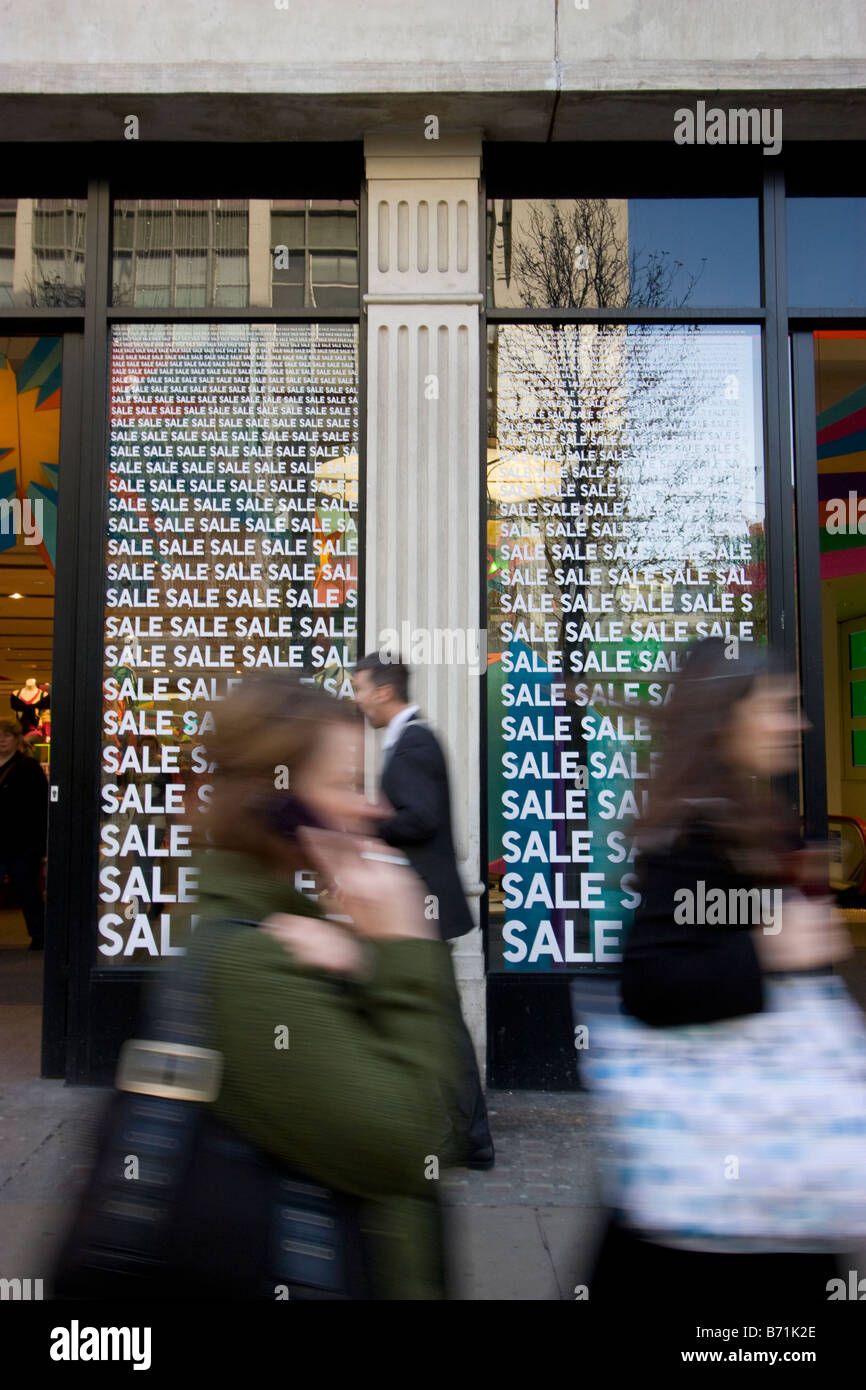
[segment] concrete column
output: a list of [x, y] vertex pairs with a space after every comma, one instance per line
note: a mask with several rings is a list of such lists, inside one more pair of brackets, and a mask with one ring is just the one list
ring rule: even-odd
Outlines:
[[270, 200], [250, 199], [248, 213], [249, 281], [249, 302], [251, 306], [271, 306], [271, 293], [272, 261], [271, 256], [271, 204]]
[[17, 205], [15, 229], [15, 243], [13, 261], [13, 296], [15, 304], [26, 306], [30, 304], [31, 291], [36, 287], [36, 259], [33, 243], [34, 199], [20, 198]]
[[[479, 631], [479, 366], [481, 286], [479, 264], [478, 187], [481, 147], [480, 134], [470, 133], [426, 141], [421, 123], [416, 133], [372, 135], [364, 141], [368, 184], [367, 421], [366, 633], [368, 650], [380, 646], [386, 631], [396, 632], [401, 652], [413, 670], [413, 696], [444, 743], [449, 763], [457, 855], [476, 919], [483, 887], [480, 859], [480, 698], [484, 688], [478, 672], [486, 667], [486, 645]], [[453, 946], [466, 1019], [483, 1069], [485, 1060], [485, 986], [481, 937], [478, 926]]]

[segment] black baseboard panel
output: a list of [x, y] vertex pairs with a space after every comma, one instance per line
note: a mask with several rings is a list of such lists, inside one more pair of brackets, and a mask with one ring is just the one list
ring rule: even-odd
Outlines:
[[489, 975], [487, 981], [488, 1051], [487, 1058], [487, 1082], [490, 1087], [500, 1089], [531, 1089], [561, 1091], [581, 1089], [578, 1077], [568, 976], [515, 975]]

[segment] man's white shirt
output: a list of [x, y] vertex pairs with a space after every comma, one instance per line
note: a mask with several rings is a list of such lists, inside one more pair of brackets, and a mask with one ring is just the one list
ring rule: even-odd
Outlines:
[[420, 709], [420, 705], [414, 704], [405, 707], [394, 716], [387, 726], [383, 743], [383, 752], [387, 752], [399, 739], [405, 725]]

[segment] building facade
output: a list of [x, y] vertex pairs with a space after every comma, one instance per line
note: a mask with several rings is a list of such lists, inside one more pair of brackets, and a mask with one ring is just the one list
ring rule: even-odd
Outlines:
[[[866, 493], [866, 123], [866, 18], [858, 5], [729, 4], [708, 33], [701, 9], [682, 0], [651, 16], [639, 2], [441, 5], [430, 11], [323, 0], [308, 17], [291, 1], [180, 14], [163, 5], [131, 18], [94, 3], [87, 23], [12, 17], [0, 67], [3, 161], [0, 216], [0, 456], [9, 519], [0, 620], [7, 696], [30, 676], [50, 690], [51, 720], [40, 725], [51, 786], [43, 1071], [79, 1082], [109, 1080], [143, 981], [196, 914], [190, 846], [207, 790], [206, 709], [249, 670], [298, 668], [344, 699], [354, 656], [375, 646], [399, 650], [414, 668], [414, 694], [444, 738], [452, 771], [459, 858], [479, 927], [454, 947], [468, 1021], [494, 1086], [575, 1085], [569, 976], [613, 969], [636, 900], [628, 838], [652, 769], [653, 722], [689, 640], [718, 634], [731, 646], [769, 642], [801, 676], [809, 720], [800, 778], [785, 789], [812, 837], [834, 839], [838, 885], [859, 889], [866, 751], [866, 566], [858, 508]], [[39, 536], [24, 534], [25, 503], [40, 510]]]

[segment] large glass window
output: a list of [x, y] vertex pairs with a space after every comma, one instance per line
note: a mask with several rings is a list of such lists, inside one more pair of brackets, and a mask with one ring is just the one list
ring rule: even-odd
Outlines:
[[249, 303], [249, 220], [247, 200], [217, 200], [211, 202], [179, 199], [161, 200], [116, 200], [113, 211], [113, 302], [117, 305], [168, 307], [243, 306]]
[[271, 247], [273, 267], [272, 302], [275, 307], [350, 307], [358, 303], [358, 204], [354, 201], [313, 201], [274, 202], [271, 214]]
[[628, 307], [729, 307], [755, 305], [761, 302], [758, 198], [689, 198], [627, 199], [574, 198], [570, 199], [497, 199], [488, 201], [488, 301], [495, 307], [623, 308]]
[[247, 674], [262, 669], [297, 670], [343, 699], [353, 696], [347, 668], [356, 660], [358, 533], [357, 329], [353, 324], [117, 325], [111, 330], [111, 421], [105, 624], [99, 955], [101, 963], [136, 963], [178, 951], [197, 890], [189, 860], [200, 811], [208, 796], [203, 740], [207, 708]]
[[358, 305], [358, 204], [356, 200], [116, 200], [113, 206], [113, 304], [185, 308], [254, 306], [284, 308], [352, 308]]
[[640, 812], [653, 760], [655, 720], [688, 643], [701, 636], [721, 636], [735, 661], [741, 645], [767, 639], [760, 331], [746, 326], [519, 325], [490, 329], [488, 451], [488, 808], [490, 965], [493, 970], [571, 969], [614, 961], [638, 898], [627, 831]]
[[85, 247], [86, 237], [86, 203], [84, 199], [26, 199], [0, 198], [0, 307], [76, 307], [84, 304]]
[[787, 256], [790, 303], [797, 306], [834, 307], [860, 307], [866, 304], [866, 197], [794, 197], [787, 199]]

